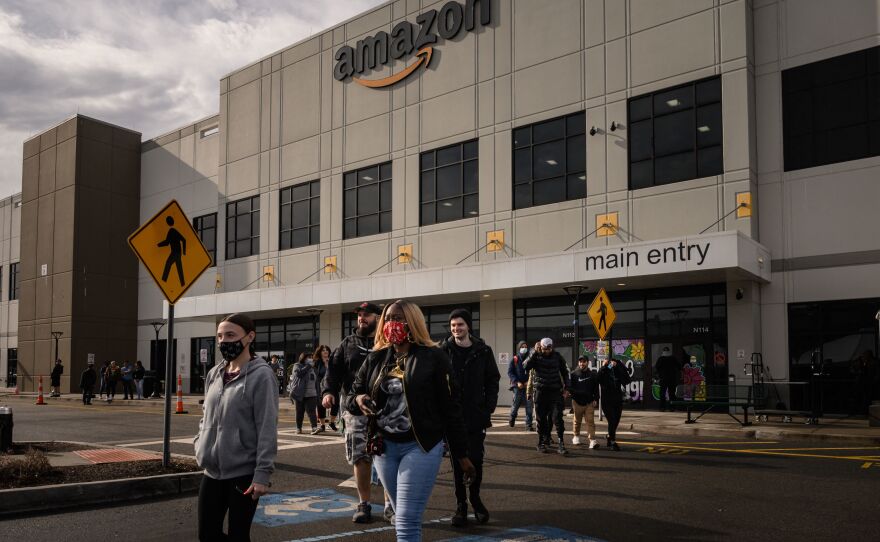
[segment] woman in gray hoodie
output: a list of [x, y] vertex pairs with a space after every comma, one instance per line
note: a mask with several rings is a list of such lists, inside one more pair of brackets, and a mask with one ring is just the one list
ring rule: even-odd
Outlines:
[[[278, 416], [277, 379], [267, 362], [252, 353], [256, 327], [250, 318], [242, 314], [232, 314], [220, 322], [217, 334], [219, 349], [224, 361], [212, 368], [205, 379], [205, 399], [199, 432], [194, 441], [196, 460], [205, 471], [199, 492], [198, 511], [199, 540], [249, 540], [250, 527], [260, 496], [268, 493], [277, 449], [277, 426]], [[228, 509], [228, 536], [223, 534], [223, 524]]]

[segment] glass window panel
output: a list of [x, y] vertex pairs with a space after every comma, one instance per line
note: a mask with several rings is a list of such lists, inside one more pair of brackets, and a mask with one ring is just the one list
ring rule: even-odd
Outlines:
[[873, 156], [880, 155], [880, 121], [871, 122], [868, 129], [869, 131], [869, 155]]
[[311, 196], [319, 196], [320, 194], [320, 181], [315, 181], [310, 183], [311, 189]]
[[392, 164], [389, 162], [380, 165], [379, 172], [380, 176], [379, 179], [384, 180], [388, 180], [392, 178]]
[[434, 151], [430, 151], [421, 154], [420, 161], [422, 170], [429, 169], [434, 167]]
[[377, 182], [379, 178], [379, 172], [377, 166], [367, 168], [363, 169], [358, 172], [358, 186]]
[[868, 80], [868, 87], [867, 91], [868, 103], [868, 117], [872, 120], [880, 120], [880, 75], [872, 75]]
[[442, 199], [461, 194], [461, 164], [455, 164], [451, 166], [442, 167], [437, 169], [437, 184], [436, 189], [437, 199]]
[[652, 112], [652, 100], [650, 95], [629, 101], [629, 122], [632, 123], [641, 120], [651, 118]]
[[436, 158], [437, 166], [442, 166], [461, 161], [461, 145], [454, 145], [449, 147], [438, 149]]
[[523, 127], [525, 128], [520, 128], [513, 131], [513, 140], [514, 148], [522, 147], [522, 146], [531, 144], [531, 127]]
[[461, 198], [452, 198], [450, 199], [438, 201], [437, 206], [437, 222], [444, 222], [462, 218], [462, 203]]
[[318, 224], [320, 220], [320, 199], [317, 197], [310, 199], [310, 215], [309, 220], [310, 224]]
[[521, 149], [517, 149], [514, 154], [514, 183], [527, 182], [532, 179], [531, 162], [531, 147], [526, 147]]
[[344, 188], [349, 189], [355, 187], [357, 183], [357, 172], [349, 172], [344, 175]]
[[677, 88], [655, 94], [653, 99], [654, 115], [657, 116], [680, 111], [689, 108], [693, 106], [693, 88], [690, 84], [686, 86]]
[[478, 191], [478, 161], [468, 161], [463, 164], [463, 192], [467, 194], [470, 193], [474, 193]]
[[309, 216], [310, 204], [308, 200], [300, 201], [293, 204], [293, 212], [292, 223], [294, 228], [301, 228], [309, 225]]
[[300, 229], [293, 230], [293, 246], [298, 247], [309, 246], [309, 228], [304, 228]]
[[216, 214], [212, 214], [204, 217], [203, 218], [203, 224], [205, 227], [209, 227], [211, 228], [215, 227], [216, 223]]
[[420, 189], [420, 200], [423, 202], [432, 201], [435, 199], [434, 190], [434, 170], [430, 171], [421, 172]]
[[258, 254], [260, 250], [260, 240], [258, 236], [251, 238], [251, 250], [250, 254]]
[[247, 199], [236, 202], [236, 214], [241, 215], [241, 214], [250, 212], [251, 208], [251, 199]]
[[226, 248], [226, 255], [227, 259], [231, 259], [239, 257], [237, 253], [236, 255], [235, 242], [228, 242]]
[[392, 203], [392, 183], [389, 181], [385, 181], [380, 184], [380, 210], [387, 211], [391, 209]]
[[561, 118], [536, 124], [533, 127], [533, 141], [535, 144], [562, 138], [565, 134], [565, 120]]
[[585, 113], [583, 112], [566, 117], [566, 135], [570, 137], [571, 136], [585, 133]]
[[700, 105], [721, 101], [721, 81], [718, 77], [696, 84], [696, 90], [697, 104]]
[[700, 149], [698, 155], [698, 177], [704, 177], [708, 176], [719, 175], [723, 173], [722, 147], [719, 144], [718, 146]]
[[312, 226], [310, 229], [310, 244], [318, 244], [320, 241], [320, 231], [319, 226]]
[[651, 158], [652, 154], [653, 136], [653, 123], [651, 119], [643, 121], [631, 123], [630, 127], [629, 144], [630, 160], [634, 162]]
[[695, 156], [693, 152], [687, 152], [663, 157], [655, 159], [655, 184], [662, 184], [694, 178], [696, 172], [695, 163]]
[[358, 187], [358, 202], [357, 207], [359, 216], [367, 214], [376, 213], [379, 211], [379, 188], [377, 183], [372, 185]]
[[380, 216], [380, 232], [390, 232], [392, 228], [392, 216], [391, 212], [382, 212]]
[[308, 198], [310, 194], [310, 190], [309, 183], [302, 184], [292, 187], [292, 200], [296, 201]]
[[783, 145], [784, 149], [784, 170], [789, 171], [809, 167], [816, 163], [813, 153], [813, 138], [812, 134], [804, 134], [804, 135], [784, 137]]
[[356, 189], [352, 190], [346, 190], [344, 193], [344, 213], [345, 217], [353, 217], [357, 215], [357, 190]]
[[534, 146], [534, 163], [533, 167], [534, 179], [542, 179], [559, 176], [565, 172], [565, 146], [564, 141], [555, 141]]
[[280, 230], [286, 230], [291, 228], [292, 221], [291, 220], [291, 214], [290, 212], [291, 208], [289, 205], [282, 208], [280, 215]]
[[698, 147], [703, 147], [716, 145], [720, 145], [722, 140], [722, 121], [721, 119], [722, 111], [720, 102], [715, 104], [701, 107], [697, 109], [697, 119], [696, 126]]
[[289, 202], [290, 200], [291, 193], [290, 189], [286, 188], [281, 190], [281, 203], [284, 204]]
[[584, 174], [575, 174], [567, 176], [567, 199], [577, 199], [586, 197], [586, 182]]
[[655, 156], [661, 156], [693, 149], [695, 140], [694, 131], [694, 110], [687, 110], [655, 118], [654, 123], [655, 136], [654, 141]]
[[287, 249], [292, 248], [291, 241], [291, 231], [283, 231], [280, 235], [280, 249], [283, 250]]
[[250, 216], [248, 213], [247, 215], [239, 216], [236, 221], [236, 240], [246, 239], [251, 236], [251, 223]]
[[586, 170], [585, 158], [586, 152], [586, 140], [584, 135], [579, 135], [574, 137], [570, 137], [566, 140], [567, 148], [567, 153], [566, 157], [567, 163], [567, 171], [572, 173]]
[[463, 159], [467, 160], [470, 159], [474, 159], [478, 157], [478, 141], [470, 141], [463, 144]]
[[353, 238], [357, 236], [357, 226], [356, 219], [352, 218], [344, 220], [344, 238]]
[[519, 209], [528, 207], [532, 205], [531, 192], [531, 184], [522, 184], [514, 187], [514, 208]]
[[260, 199], [257, 195], [256, 197], [251, 198], [251, 210], [254, 211], [258, 211], [260, 208]]
[[474, 216], [478, 215], [478, 197], [479, 196], [475, 195], [464, 196], [463, 209], [464, 216]]
[[867, 108], [866, 83], [864, 78], [815, 89], [813, 92], [814, 102], [817, 106], [813, 112], [817, 129], [837, 128], [867, 121]]
[[435, 203], [425, 203], [421, 205], [421, 225], [430, 225], [436, 223], [435, 212]]
[[814, 152], [819, 163], [833, 163], [857, 159], [867, 155], [868, 131], [867, 123], [820, 132], [814, 134]]
[[534, 205], [540, 205], [564, 201], [566, 198], [566, 180], [562, 177], [534, 182]]
[[813, 81], [816, 86], [832, 84], [843, 81], [865, 76], [865, 61], [864, 52], [860, 51], [858, 52], [844, 55], [836, 57], [814, 64], [813, 75]]
[[357, 218], [357, 231], [358, 236], [372, 235], [380, 232], [379, 227], [379, 214], [373, 214]]
[[249, 238], [248, 240], [242, 240], [236, 242], [236, 257], [241, 257], [251, 255], [251, 246]]

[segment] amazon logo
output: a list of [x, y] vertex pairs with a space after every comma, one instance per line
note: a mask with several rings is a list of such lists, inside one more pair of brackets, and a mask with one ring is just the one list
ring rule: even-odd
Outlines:
[[[431, 60], [434, 45], [440, 38], [447, 40], [454, 38], [463, 30], [469, 32], [474, 30], [478, 21], [481, 26], [487, 26], [490, 22], [491, 0], [466, 0], [465, 4], [453, 1], [447, 2], [439, 11], [431, 10], [421, 14], [416, 19], [416, 25], [408, 21], [403, 21], [394, 26], [390, 34], [384, 31], [358, 41], [355, 47], [343, 46], [335, 52], [334, 79], [341, 81], [351, 78], [356, 83], [371, 88], [380, 88], [390, 86], [406, 78], [423, 66], [427, 68]], [[362, 76], [364, 72], [386, 65], [390, 62], [411, 56], [415, 53], [417, 59], [400, 72], [381, 79], [367, 79]]]

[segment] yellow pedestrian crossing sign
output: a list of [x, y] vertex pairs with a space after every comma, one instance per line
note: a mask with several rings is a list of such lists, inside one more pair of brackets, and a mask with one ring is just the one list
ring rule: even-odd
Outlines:
[[177, 202], [173, 200], [128, 238], [129, 245], [144, 265], [170, 304], [175, 303], [212, 263], [212, 259], [190, 222]]
[[596, 330], [600, 340], [604, 340], [613, 324], [616, 317], [616, 314], [605, 290], [602, 288], [597, 294], [593, 301], [588, 309], [588, 314]]

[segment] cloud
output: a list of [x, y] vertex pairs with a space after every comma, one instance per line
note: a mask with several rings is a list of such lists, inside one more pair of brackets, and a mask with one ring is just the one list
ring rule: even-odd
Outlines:
[[5, 0], [0, 7], [0, 175], [0, 198], [21, 191], [22, 142], [77, 113], [136, 130], [147, 139], [218, 112], [218, 81], [224, 75], [379, 4], [382, 0], [289, 0], [283, 3], [270, 0], [157, 0], [142, 2], [121, 2], [109, 0]]

